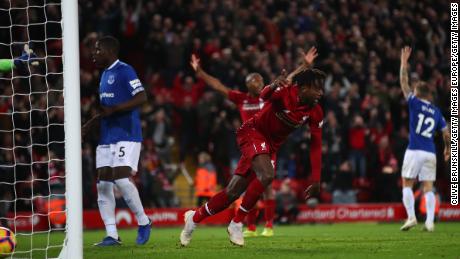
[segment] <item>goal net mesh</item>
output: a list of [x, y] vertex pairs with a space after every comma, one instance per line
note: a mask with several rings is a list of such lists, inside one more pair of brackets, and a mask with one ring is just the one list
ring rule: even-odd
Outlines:
[[[65, 175], [64, 161], [65, 154], [64, 127], [63, 71], [61, 1], [43, 0], [1, 0], [0, 5], [0, 58], [3, 65], [0, 74], [0, 224], [11, 229], [16, 234], [17, 244], [16, 248], [9, 258], [44, 258], [57, 257], [63, 245], [65, 237]], [[13, 66], [8, 70], [8, 63]]]

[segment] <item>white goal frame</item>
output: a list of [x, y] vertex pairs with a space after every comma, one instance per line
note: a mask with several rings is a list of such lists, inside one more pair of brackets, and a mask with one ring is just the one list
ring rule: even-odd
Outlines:
[[67, 217], [66, 224], [66, 235], [63, 248], [60, 254], [59, 258], [78, 259], [83, 258], [83, 237], [82, 182], [82, 176], [81, 133], [80, 92], [79, 39], [78, 12], [78, 0], [62, 0], [61, 5], [62, 15], [63, 55], [64, 103], [65, 156], [66, 208]]

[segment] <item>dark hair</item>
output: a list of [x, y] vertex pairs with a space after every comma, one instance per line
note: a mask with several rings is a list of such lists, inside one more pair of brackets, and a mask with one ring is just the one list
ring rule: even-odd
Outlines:
[[431, 93], [431, 92], [426, 82], [422, 81], [417, 81], [415, 84], [415, 89], [417, 89], [417, 93], [418, 93], [423, 97], [428, 97]]
[[104, 36], [98, 40], [99, 43], [101, 48], [108, 50], [111, 53], [117, 56], [118, 56], [120, 47], [119, 41], [115, 38], [111, 36]]
[[307, 69], [302, 71], [294, 76], [293, 81], [293, 83], [299, 86], [300, 87], [305, 87], [305, 86], [317, 88], [321, 88], [323, 87], [326, 76], [326, 74], [322, 71], [318, 69], [312, 68], [311, 69]]

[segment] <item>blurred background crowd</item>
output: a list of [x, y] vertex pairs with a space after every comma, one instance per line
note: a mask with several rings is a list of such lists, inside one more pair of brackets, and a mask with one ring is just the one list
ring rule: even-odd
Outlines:
[[[240, 156], [236, 143], [235, 130], [242, 124], [235, 105], [194, 76], [189, 61], [192, 53], [199, 56], [205, 70], [231, 88], [245, 91], [245, 78], [248, 73], [259, 72], [267, 85], [284, 69], [294, 70], [302, 57], [300, 51], [315, 46], [320, 54], [314, 65], [326, 72], [325, 94], [321, 103], [324, 110], [322, 188], [320, 201], [327, 203], [381, 202], [397, 202], [401, 200], [400, 170], [408, 140], [408, 110], [399, 85], [400, 48], [409, 44], [414, 50], [411, 59], [411, 80], [426, 80], [434, 94], [434, 103], [439, 106], [448, 121], [450, 84], [449, 79], [449, 3], [442, 1], [401, 1], [316, 0], [308, 1], [268, 0], [264, 1], [210, 0], [155, 0], [151, 1], [133, 0], [79, 0], [79, 9], [82, 123], [88, 120], [97, 112], [100, 71], [92, 64], [91, 54], [96, 38], [101, 35], [113, 35], [121, 41], [120, 59], [133, 66], [149, 95], [149, 103], [142, 108], [142, 116], [144, 140], [139, 170], [135, 179], [146, 207], [193, 206], [227, 184]], [[309, 184], [310, 167], [309, 158], [309, 129], [304, 127], [293, 133], [278, 154], [275, 187], [280, 197], [290, 196], [301, 202], [303, 188]], [[84, 208], [96, 208], [95, 173], [95, 148], [98, 138], [96, 132], [85, 139], [83, 145]], [[438, 151], [437, 176], [437, 190], [443, 200], [449, 198], [448, 185], [449, 168]], [[31, 81], [32, 88], [62, 89], [62, 80], [50, 80], [46, 77]], [[9, 96], [20, 93], [13, 90], [9, 80], [1, 80], [0, 96]], [[33, 96], [24, 96], [30, 99], [22, 103], [14, 102], [15, 111], [31, 109], [30, 104], [40, 105], [40, 99], [30, 101]], [[0, 105], [1, 112], [11, 110], [12, 104], [2, 97]], [[7, 157], [9, 153], [0, 149], [2, 161], [19, 161], [17, 157]], [[54, 114], [48, 111], [48, 119], [56, 118], [62, 122], [62, 108]], [[61, 65], [48, 60], [46, 69], [48, 73]], [[45, 156], [62, 155], [62, 151], [48, 148]], [[208, 186], [199, 183], [204, 176], [214, 178]], [[0, 147], [9, 147], [10, 143], [4, 137], [0, 139]], [[14, 118], [14, 126], [18, 129], [18, 124], [28, 118]], [[64, 134], [47, 132], [51, 139]], [[48, 56], [55, 44], [47, 43]], [[37, 46], [37, 56], [43, 54], [41, 46]], [[435, 136], [436, 143], [440, 144], [441, 136]], [[9, 47], [2, 55], [11, 53]], [[31, 141], [24, 135], [22, 141]], [[36, 118], [28, 112], [26, 117]]]

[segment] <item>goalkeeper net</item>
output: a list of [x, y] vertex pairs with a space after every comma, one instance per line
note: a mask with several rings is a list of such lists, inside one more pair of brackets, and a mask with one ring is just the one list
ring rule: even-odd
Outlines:
[[[64, 96], [64, 90], [67, 94], [64, 72], [67, 59], [64, 54], [63, 47], [66, 43], [63, 36], [64, 26], [61, 1], [55, 0], [8, 0], [0, 2], [0, 224], [11, 229], [16, 234], [17, 244], [13, 252], [7, 256], [13, 258], [57, 258], [68, 242], [68, 220], [66, 220], [68, 209], [66, 182], [68, 165], [66, 157], [68, 145], [66, 135], [69, 135], [67, 122], [71, 121], [67, 109], [64, 112], [64, 103], [68, 103]], [[80, 123], [79, 114], [74, 122]], [[74, 173], [79, 173], [77, 165]], [[78, 44], [76, 52], [78, 58]]]

